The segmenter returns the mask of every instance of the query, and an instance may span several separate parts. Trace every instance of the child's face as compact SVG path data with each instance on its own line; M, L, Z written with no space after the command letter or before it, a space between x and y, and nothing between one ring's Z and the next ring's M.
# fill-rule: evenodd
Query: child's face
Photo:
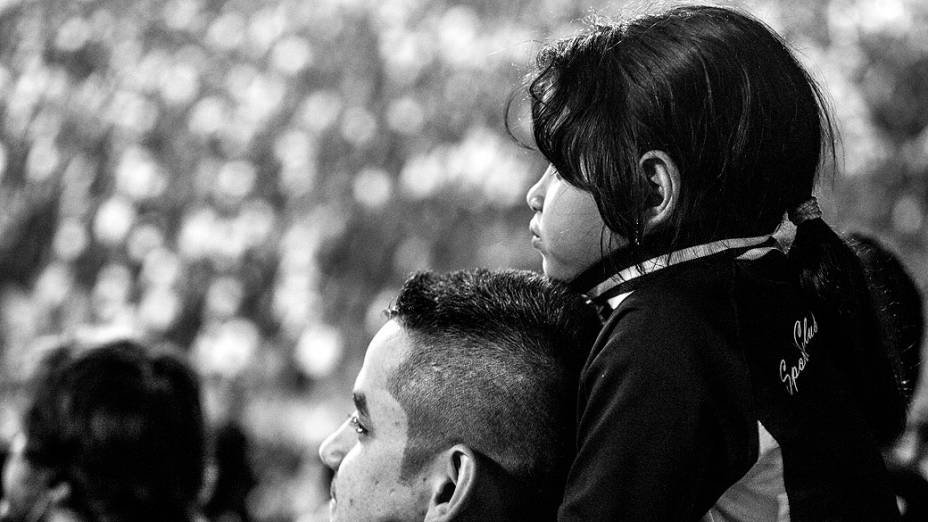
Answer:
M562 179L554 167L549 166L537 183L530 188L527 194L528 205L535 213L530 225L532 244L542 255L544 273L554 279L569 281L594 264L621 244L618 237L606 228L591 194L571 185Z

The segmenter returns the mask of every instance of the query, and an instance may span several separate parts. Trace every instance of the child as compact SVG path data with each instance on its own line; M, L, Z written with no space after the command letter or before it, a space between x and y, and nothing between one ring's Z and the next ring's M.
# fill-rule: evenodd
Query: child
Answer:
M578 450L559 515L559 520L888 520L899 516L878 447L898 435L906 408L880 344L859 261L823 220L812 193L823 150L833 150L833 130L817 86L770 27L727 7L685 6L618 24L598 25L582 35L550 43L538 54L538 68L528 82L535 144L551 165L528 193L534 246L542 255L545 273L570 282L604 310L605 324L584 369L578 397ZM787 213L798 229L788 258L771 237Z

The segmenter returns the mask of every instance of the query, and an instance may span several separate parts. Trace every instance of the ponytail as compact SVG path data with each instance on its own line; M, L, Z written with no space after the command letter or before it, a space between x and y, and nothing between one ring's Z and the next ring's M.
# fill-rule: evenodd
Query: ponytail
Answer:
M811 198L789 213L789 218L796 226L796 234L789 251L789 259L798 274L801 290L811 305L821 316L821 322L835 333L843 352L838 358L838 363L848 376L854 397L861 408L876 440L882 444L889 444L900 434L905 424L906 400L900 391L892 358L881 340L878 320L872 306L863 266L853 251L823 220L815 198Z
M906 403L910 403L919 377L921 353L924 328L923 304L918 285L894 253L884 247L875 239L859 233L853 233L844 236L844 240L860 260L865 274L874 313L879 323L880 335L896 374L898 388Z

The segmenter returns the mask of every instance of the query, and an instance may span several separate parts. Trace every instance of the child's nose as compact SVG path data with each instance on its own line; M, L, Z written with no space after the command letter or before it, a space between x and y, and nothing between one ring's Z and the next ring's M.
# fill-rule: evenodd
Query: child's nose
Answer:
M543 176L531 187L530 187L526 194L526 201L530 209L536 212L542 211L544 201L545 181L545 176Z
M348 451L351 447L345 434L349 431L345 429L347 421L341 425L323 441L319 448L319 456L322 462L328 467L333 470L337 470Z

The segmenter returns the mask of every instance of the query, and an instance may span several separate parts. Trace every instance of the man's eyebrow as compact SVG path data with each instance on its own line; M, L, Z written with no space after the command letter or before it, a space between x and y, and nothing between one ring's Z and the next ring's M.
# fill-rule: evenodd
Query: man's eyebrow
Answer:
M355 407L360 414L366 417L369 417L369 414L366 401L366 396L361 392L352 392L353 400Z

